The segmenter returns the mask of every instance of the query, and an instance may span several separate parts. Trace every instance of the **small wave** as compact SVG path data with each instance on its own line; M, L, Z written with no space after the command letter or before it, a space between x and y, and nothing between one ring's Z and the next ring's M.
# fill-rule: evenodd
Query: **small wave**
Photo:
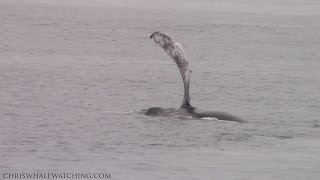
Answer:
M147 109L142 109L140 110L136 110L128 111L131 113L144 114L147 112Z
M204 117L200 119L207 120L219 120L217 118L213 117Z
M112 114L130 114L136 111L104 111L105 113Z
M180 119L187 119L185 118L189 119L192 119L193 117L192 116L180 115L176 115L172 117Z

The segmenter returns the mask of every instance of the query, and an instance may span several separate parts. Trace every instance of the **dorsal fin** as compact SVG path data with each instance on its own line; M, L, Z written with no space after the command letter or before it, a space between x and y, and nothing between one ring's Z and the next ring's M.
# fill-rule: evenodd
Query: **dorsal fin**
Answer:
M166 52L174 61L177 65L183 80L184 86L184 95L183 102L180 108L191 109L192 107L190 103L189 88L190 79L191 71L189 68L189 65L182 48L180 43L173 40L173 38L164 33L157 31L159 32L155 32L150 36L155 42L157 44L166 51Z

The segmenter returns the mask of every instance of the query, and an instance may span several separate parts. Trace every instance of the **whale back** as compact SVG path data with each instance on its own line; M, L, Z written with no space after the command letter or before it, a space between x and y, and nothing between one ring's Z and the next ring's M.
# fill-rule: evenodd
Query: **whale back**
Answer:
M173 38L164 33L157 31L159 32L155 32L150 36L154 41L154 42L164 49L167 54L172 58L177 65L183 80L184 86L184 96L182 104L180 108L190 109L194 109L193 108L190 103L189 88L190 78L191 72L187 59L183 50L180 43L176 41L173 40Z

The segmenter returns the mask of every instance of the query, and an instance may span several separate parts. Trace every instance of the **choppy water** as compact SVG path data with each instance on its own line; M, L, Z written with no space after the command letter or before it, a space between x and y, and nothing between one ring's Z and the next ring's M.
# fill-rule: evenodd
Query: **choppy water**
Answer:
M175 3L142 1L75 1L18 1L0 0L0 7L0 134L0 168L2 172L110 172L113 179L309 179L318 179L320 175L320 46L319 1L274 1L274 5L261 1L179 1ZM136 110L157 106L164 107L179 107L183 93L182 82L176 66L170 58L149 39L149 35L158 29L168 33L181 43L189 59L193 73L191 79L191 94L192 104L201 109L226 111L246 119L249 123L240 123L209 120L187 120L176 118L150 117L135 113Z

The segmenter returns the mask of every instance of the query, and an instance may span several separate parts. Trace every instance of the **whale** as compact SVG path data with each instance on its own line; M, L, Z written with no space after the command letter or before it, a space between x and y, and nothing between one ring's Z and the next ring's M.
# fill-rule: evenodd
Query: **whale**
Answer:
M214 118L218 120L232 121L239 122L246 122L242 118L235 116L225 112L217 111L204 111L194 107L191 104L189 87L190 81L190 77L192 72L189 66L189 64L181 45L181 44L165 33L158 31L151 34L150 39L153 39L155 43L161 47L174 61L178 67L183 81L184 93L183 100L181 105L178 109L173 108L169 108L153 107L146 109L140 111L147 116L152 116L175 117L184 117L200 119L207 118Z

